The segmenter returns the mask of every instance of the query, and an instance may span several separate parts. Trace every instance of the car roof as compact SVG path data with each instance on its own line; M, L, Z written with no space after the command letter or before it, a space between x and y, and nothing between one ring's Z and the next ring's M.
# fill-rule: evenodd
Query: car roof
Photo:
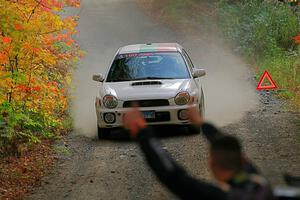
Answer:
M149 43L147 44L138 44L128 45L120 48L118 52L118 54L135 53L139 53L156 52L161 52L165 51L170 52L180 52L182 51L182 47L179 44L175 43Z

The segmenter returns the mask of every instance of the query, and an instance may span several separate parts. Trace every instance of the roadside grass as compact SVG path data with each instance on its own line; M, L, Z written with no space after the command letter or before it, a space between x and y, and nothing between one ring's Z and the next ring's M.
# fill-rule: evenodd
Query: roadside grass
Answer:
M257 62L258 67L257 74L257 80L261 74L267 69L271 74L276 83L279 87L278 92L279 97L289 100L291 103L289 110L299 111L300 105L300 59L299 55L295 54L290 55L283 51L280 55L276 56L266 56Z
M257 79L259 79L264 70L268 70L277 84L279 89L277 93L279 97L286 99L290 102L289 109L298 112L300 111L300 49L293 39L296 36L300 33L300 12L294 10L287 4L274 1L263 2L258 0L240 1L237 3L229 3L229 1L221 0L218 4L218 14L220 29L223 33L227 41L231 43L234 51L249 60L252 65L256 66Z
M164 24L166 24L182 33L197 31L202 34L212 33L218 37L224 38L235 53L240 54L247 62L253 66L258 81L264 70L268 70L274 80L279 88L276 93L281 98L288 100L288 104L289 110L300 112L300 48L294 43L293 38L300 33L300 12L294 12L287 4L279 3L276 1L244 0L239 1L217 0L210 1L206 0L153 0L149 3L143 3L145 0L141 0L143 6L151 10L151 14ZM205 30L201 33L201 28Z

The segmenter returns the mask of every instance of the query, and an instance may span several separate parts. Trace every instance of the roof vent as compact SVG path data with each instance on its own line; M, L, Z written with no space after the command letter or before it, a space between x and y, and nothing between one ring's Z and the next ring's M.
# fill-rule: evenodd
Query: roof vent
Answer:
M132 86L147 85L162 85L162 82L160 81L145 81L141 82L135 82L131 84Z

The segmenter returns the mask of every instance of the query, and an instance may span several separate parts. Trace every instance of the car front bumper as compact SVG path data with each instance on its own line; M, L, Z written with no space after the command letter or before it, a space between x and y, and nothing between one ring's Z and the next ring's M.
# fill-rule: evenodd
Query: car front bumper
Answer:
M155 113L155 118L153 119L145 119L147 120L147 124L152 125L180 125L189 124L189 120L184 120L180 119L179 114L180 111L185 110L190 107L195 107L199 112L199 106L196 104L193 105L175 106L148 107L141 107L140 110L141 112L148 111L154 111ZM125 113L129 111L131 109L129 108L118 108L114 109L98 109L96 113L97 113L97 118L98 126L101 128L114 128L123 126L122 120ZM104 116L108 113L113 113L111 114L115 115L115 119L113 123L108 123L104 120Z

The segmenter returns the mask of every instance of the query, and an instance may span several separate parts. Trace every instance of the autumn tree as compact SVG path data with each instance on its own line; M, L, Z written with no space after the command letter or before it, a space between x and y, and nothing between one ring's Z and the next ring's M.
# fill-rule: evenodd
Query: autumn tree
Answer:
M10 143L18 139L37 141L40 136L47 136L55 135L54 132L63 127L63 119L66 115L68 104L67 92L71 79L72 67L78 60L81 54L78 44L74 41L73 37L77 33L76 28L78 16L71 16L63 17L62 14L63 9L68 6L75 7L79 7L79 0L0 0L0 150L1 144Z

